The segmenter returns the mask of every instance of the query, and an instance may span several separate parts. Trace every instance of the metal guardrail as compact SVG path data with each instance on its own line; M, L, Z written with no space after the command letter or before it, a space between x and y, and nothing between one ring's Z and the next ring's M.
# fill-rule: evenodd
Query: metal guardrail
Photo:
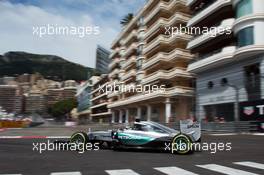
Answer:
M203 131L222 132L257 132L258 130L258 122L254 121L240 121L238 122L225 122L221 123L217 122L203 122L201 123L201 127ZM98 124L100 123L91 123L93 124L88 124L87 127L94 131L105 130L109 130L121 128L125 128L128 124L124 123L116 123L112 124L106 123ZM159 123L175 129L178 130L180 129L180 125L179 122L175 122L171 123Z

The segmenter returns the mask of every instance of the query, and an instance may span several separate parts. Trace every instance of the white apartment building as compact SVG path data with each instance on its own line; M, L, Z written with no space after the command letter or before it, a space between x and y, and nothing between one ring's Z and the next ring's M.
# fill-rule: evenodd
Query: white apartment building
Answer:
M148 90L152 89L153 91L122 91L118 90L108 94L109 102L108 107L112 112L112 122L126 123L134 121L135 117L144 120L161 122L165 123L188 118L192 116L193 96L193 74L186 71L187 67L193 56L186 48L191 36L187 34L178 33L174 35L166 34L166 27L177 27L181 25L186 25L191 17L189 10L186 5L187 0L148 0L144 6L123 29L112 44L112 53L110 54L111 62L109 66L110 71L109 76L109 85L118 89L117 85L125 85L129 87L144 87L149 86ZM153 88L154 86L163 87L161 91L154 91Z
M188 44L187 48L191 50L192 53L196 55L196 61L189 65L188 70L192 73L196 74L196 87L197 117L210 121L214 121L215 119L222 118L226 121L253 120L257 120L261 116L258 111L258 105L264 105L264 83L263 79L264 69L264 0L188 0L187 4L192 12L193 17L189 21L187 25L189 28L194 27L215 27L216 35L213 37L207 34L196 35ZM231 32L216 30L220 28L229 28Z
M109 82L108 79L108 75L106 74L102 74L97 81L93 83L91 94L91 103L90 112L91 110L90 117L92 122L106 123L110 123L111 121L111 109L108 109L108 99L106 91L107 86Z

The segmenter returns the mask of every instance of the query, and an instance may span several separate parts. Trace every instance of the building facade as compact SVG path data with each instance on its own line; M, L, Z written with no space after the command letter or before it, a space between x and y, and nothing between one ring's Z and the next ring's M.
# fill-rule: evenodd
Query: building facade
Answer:
M71 80L68 80L62 83L56 82L50 85L46 90L45 95L46 103L48 108L55 104L56 103L62 100L71 99L71 98L75 99L76 98L77 88L77 84L75 81Z
M185 27L191 16L189 10L186 5L187 0L148 0L144 6L124 28L112 44L111 62L109 66L110 70L109 77L109 85L113 87L112 89L117 89L121 86L125 86L129 88L135 87L141 90L125 91L121 90L108 94L109 102L108 106L112 113L112 122L117 122L121 123L134 121L135 118L140 118L144 120L162 122L166 123L188 118L192 116L193 96L194 89L192 85L193 77L192 73L187 72L187 67L189 63L193 59L193 55L186 49L187 44L192 36L184 33L175 33L169 32L166 30L183 25ZM160 90L153 89L153 87L157 88Z
M111 61L109 57L110 53L111 52L101 46L99 45L98 44L96 51L96 67L95 67L98 72L102 74L107 74L109 72L109 68L108 67L110 63L110 61Z
M93 76L88 80L84 82L84 83L80 85L77 91L76 97L77 97L78 104L77 109L77 113L79 120L87 121L87 118L90 122L92 120L90 116L91 112L90 108L92 104L91 101L91 95L93 84L94 84L101 78L98 76Z
M0 85L0 106L5 110L10 113L21 113L22 107L22 96L18 87L19 86L13 85Z
M102 74L104 75L101 75L98 81L93 84L91 95L91 104L92 102L91 109L91 114L90 114L92 122L106 123L110 123L111 121L111 111L112 110L108 109L108 102L107 91L106 91L109 82L107 74Z
M192 73L196 74L196 85L197 117L210 121L214 121L220 118L226 121L251 120L255 119L257 111L257 105L264 104L264 83L263 79L264 67L264 35L263 31L264 25L264 1L258 0L213 0L209 2L205 0L189 0L188 5L193 13L193 16L188 23L187 27L191 28L194 27L216 27L210 30L215 34L211 37L208 33L195 36L188 44L188 48L196 55L196 61L189 65L188 70ZM222 28L231 30L223 30Z
M24 94L24 110L23 112L28 114L33 113L37 113L41 114L46 112L47 111L46 106L46 102L44 94L39 91L31 91L31 92Z

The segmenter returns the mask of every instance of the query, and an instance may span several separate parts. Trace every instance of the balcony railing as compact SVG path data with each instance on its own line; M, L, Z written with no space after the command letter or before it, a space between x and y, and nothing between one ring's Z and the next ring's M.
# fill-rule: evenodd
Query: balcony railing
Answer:
M230 19L226 19L221 22L220 25L209 31L209 32L194 38L188 44L187 49L194 49L192 48L197 47L202 44L203 44L212 40L218 36L223 35L224 33L228 33L228 29L230 32L233 25L235 21L235 19L233 18L228 18ZM223 34L223 30L224 28L225 30ZM230 34L231 36L231 33Z
M112 52L109 56L109 58L113 58L117 53L118 55L119 49L120 48L116 48L116 49L112 51Z
M120 59L116 58L113 60L112 61L109 65L110 70L111 69L120 62Z
M189 18L190 20L190 15L184 14L185 13L176 12L175 14L168 19L164 18L161 18L150 27L149 28L146 33L145 35L145 39L146 38L153 33L159 30L160 26L171 26L177 22L177 21L182 22L188 22Z
M123 57L124 56L125 57L129 55L132 51L137 49L137 43L134 43L130 45L124 53Z
M212 67L221 64L221 63L231 61L230 59L232 59L236 50L236 46L228 46L226 47L225 47L216 53L217 52L213 52L209 54L203 56L203 60L202 58L199 58L199 60L193 63L188 66L188 70L189 72L193 72L195 73L205 69L209 67Z
M130 57L122 66L122 69L124 69L128 68L131 64L135 64L136 62L136 56L134 56Z
M161 10L164 9L162 10L166 10L170 11L175 5L180 3L181 4L185 5L187 2L187 0L171 0L168 2L160 1L156 7L150 12L148 14L145 18L145 23L147 23L151 20L152 20L155 15Z
M137 76L136 75L136 71L137 70L133 69L123 75L121 78L122 82L123 81L131 77Z
M191 36L187 34L183 33L178 33L172 36L170 35L161 35L156 38L146 45L146 49L145 47L144 52L145 54L151 50L155 47L161 44L162 43L166 44L170 44L176 40L177 39L179 39L189 41L191 38Z
M132 38L137 36L137 30L135 29L123 40L123 44L126 45L126 43L128 43Z
M115 68L110 74L109 72L109 77L113 77L115 75L119 73L120 69L119 68Z
M148 83L162 79L170 80L171 79L175 77L190 77L188 78L192 77L192 74L186 71L186 68L178 67L176 67L170 70L160 70L156 72L153 72L153 73L146 76L145 77L142 81L142 84L148 84Z
M216 1L212 4L211 4L200 12L191 18L188 23L187 26L193 26L197 23L204 19L216 11L225 6L230 5L232 4L231 0L218 0Z
M142 69L147 69L161 61L163 61L170 62L179 58L181 59L185 58L186 59L192 59L194 56L188 51L184 49L181 49L177 48L172 51L168 53L164 52L160 52L157 54L156 54L144 62L142 66Z

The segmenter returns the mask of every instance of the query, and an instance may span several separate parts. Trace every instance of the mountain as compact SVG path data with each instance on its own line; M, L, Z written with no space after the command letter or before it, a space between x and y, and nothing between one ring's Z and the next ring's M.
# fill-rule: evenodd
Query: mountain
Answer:
M70 62L58 56L52 55L45 55L35 54L23 52L8 52L3 55L0 55L0 76L11 76L18 75L26 73L30 73L29 74L38 72L47 78L57 80L68 80L70 79L78 81L85 80L87 79L88 75L92 75L94 73L94 69Z

